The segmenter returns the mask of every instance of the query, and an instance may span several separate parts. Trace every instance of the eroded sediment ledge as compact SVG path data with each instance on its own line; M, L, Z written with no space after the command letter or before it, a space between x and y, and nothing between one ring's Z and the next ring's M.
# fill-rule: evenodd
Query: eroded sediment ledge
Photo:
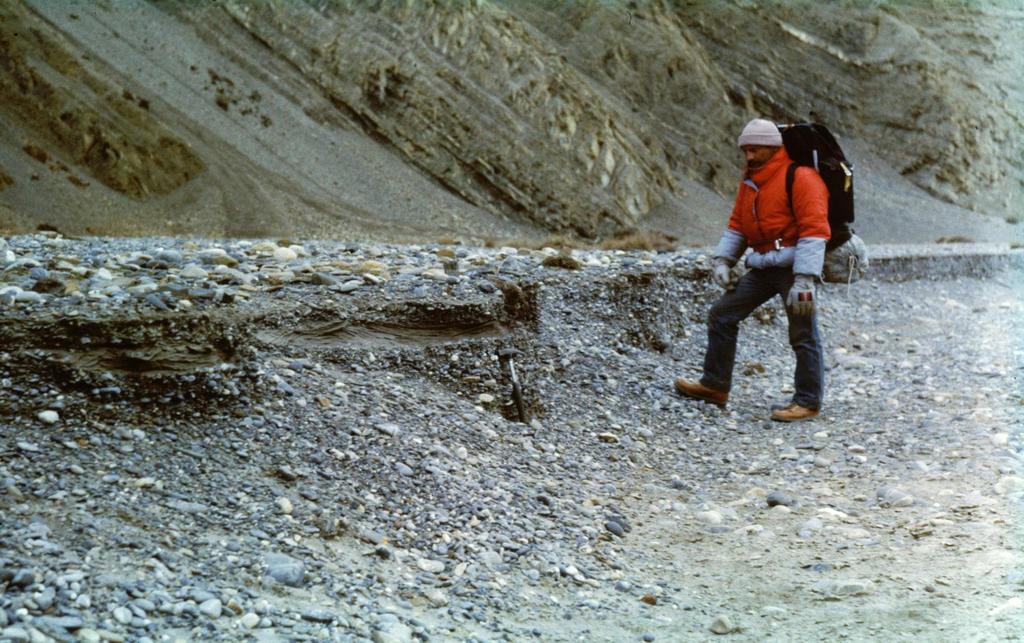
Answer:
M574 323L546 309L553 295L560 310L570 302L576 315L599 319L622 330L634 346L659 353L670 349L681 333L702 332L703 305L714 293L706 281L708 259L705 251L627 252L574 251L575 262L549 261L561 251L473 248L457 246L408 246L314 242L303 246L249 241L195 242L166 239L66 239L50 234L11 238L2 249L6 263L0 276L0 334L5 346L5 370L108 399L112 393L148 401L155 409L184 410L170 404L204 405L214 398L230 404L251 404L281 385L265 355L318 356L339 364L371 358L429 370L454 348L475 355L476 370L445 365L443 382L471 396L488 395L507 405L507 397L493 390L504 377L493 355L504 346L534 351L538 337L555 329L540 326ZM1024 251L997 244L932 244L871 247L869 279L887 281L989 276L1024 264ZM580 265L577 271L547 265ZM771 305L758 315L770 320Z

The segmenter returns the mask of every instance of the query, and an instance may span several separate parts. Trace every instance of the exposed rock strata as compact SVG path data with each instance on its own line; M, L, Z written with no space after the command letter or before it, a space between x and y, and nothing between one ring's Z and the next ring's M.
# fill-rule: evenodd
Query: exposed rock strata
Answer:
M78 48L64 39L48 25L16 5L0 8L0 99L3 103L5 115L14 117L33 139L59 151L59 156L52 157L34 142L26 143L23 149L31 157L52 171L67 173L69 182L82 188L89 185L73 172L83 169L108 187L133 199L143 199L172 192L203 170L203 165L185 142L174 135L148 113L148 103L86 69L78 60ZM77 168L69 168L64 162L73 163Z
M812 117L833 126L858 167L859 203L869 242L931 241L961 223L958 233L979 240L1020 238L1020 229L966 213L962 208L1017 222L1024 207L1024 91L1017 70L1024 65L1024 13L1015 8L882 5L869 7L778 3L559 3L537 0L496 3L423 3L259 2L90 4L68 10L43 0L5 2L0 25L0 111L9 127L0 132L1 229L18 229L45 224L73 233L358 236L411 239L447 235L483 237L537 235L558 231L597 237L648 225L688 237L717 230L740 168L734 137L744 121L757 114L783 121Z
M477 205L519 213L547 230L572 230L588 236L634 224L673 185L661 146L639 119L631 118L621 105L602 96L540 36L512 13L492 4L448 8L417 4L375 12L335 9L316 10L296 3L268 4L235 3L227 6L232 16L272 49L314 79L337 107L349 113L371 134L387 141L445 185Z

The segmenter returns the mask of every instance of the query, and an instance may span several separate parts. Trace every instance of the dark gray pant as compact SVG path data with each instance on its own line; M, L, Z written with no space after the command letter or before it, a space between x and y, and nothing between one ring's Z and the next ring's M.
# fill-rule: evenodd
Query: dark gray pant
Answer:
M705 386L722 391L730 391L734 366L739 323L761 305L776 295L782 297L783 303L794 281L792 268L752 269L742 277L734 290L726 291L710 310L708 318L708 343L701 383ZM793 316L786 307L787 312L790 344L796 356L793 402L807 408L819 409L822 402L824 383L823 353L815 314L808 316Z

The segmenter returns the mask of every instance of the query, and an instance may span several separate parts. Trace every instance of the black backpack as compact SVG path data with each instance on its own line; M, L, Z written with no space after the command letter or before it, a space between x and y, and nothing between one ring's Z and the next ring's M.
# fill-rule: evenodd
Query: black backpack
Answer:
M778 126L787 152L793 162L787 170L786 189L790 208L792 212L792 188L797 166L808 166L816 169L829 190L828 218L832 236L826 246L826 250L831 250L844 244L851 238L853 231L850 226L854 219L853 164L848 161L831 132L822 124L802 122Z

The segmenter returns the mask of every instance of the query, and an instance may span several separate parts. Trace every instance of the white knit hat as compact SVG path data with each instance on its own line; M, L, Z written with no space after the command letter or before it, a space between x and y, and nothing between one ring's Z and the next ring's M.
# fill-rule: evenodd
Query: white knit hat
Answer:
M764 119L752 119L744 128L738 139L738 146L751 145L776 146L777 147L783 145L782 137L776 125L771 121Z

